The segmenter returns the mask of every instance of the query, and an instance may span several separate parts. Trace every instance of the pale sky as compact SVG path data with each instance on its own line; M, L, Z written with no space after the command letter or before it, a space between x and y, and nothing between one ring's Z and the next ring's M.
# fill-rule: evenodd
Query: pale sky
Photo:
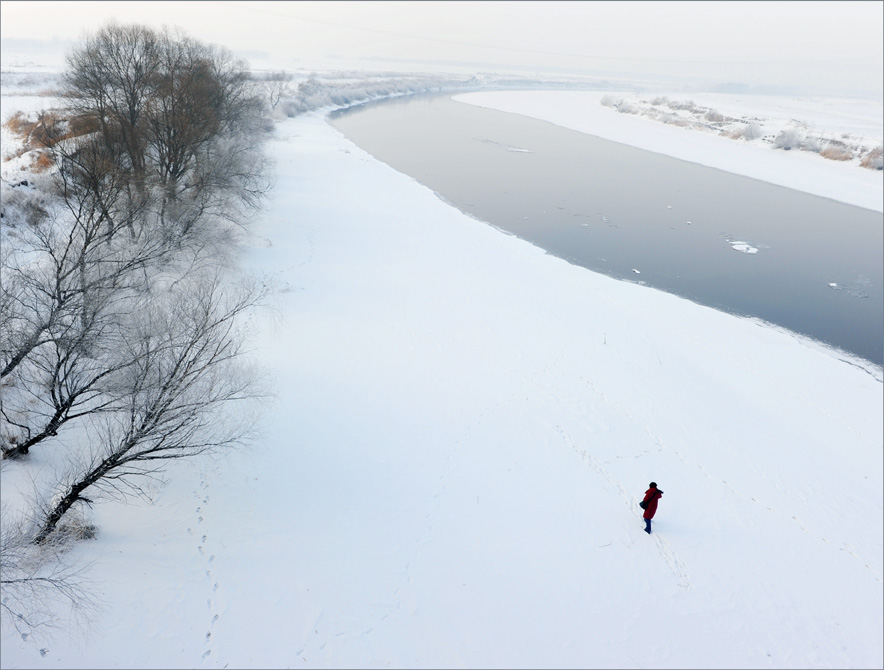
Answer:
M235 50L259 50L294 67L297 59L335 57L352 60L390 59L459 62L518 67L540 71L552 68L619 73L638 73L776 85L794 82L799 85L838 86L881 91L884 74L884 3L880 1L691 1L543 2L527 1L338 1L102 2L1 0L0 5L0 37L76 39L110 19L154 25L177 25L200 40L221 44Z

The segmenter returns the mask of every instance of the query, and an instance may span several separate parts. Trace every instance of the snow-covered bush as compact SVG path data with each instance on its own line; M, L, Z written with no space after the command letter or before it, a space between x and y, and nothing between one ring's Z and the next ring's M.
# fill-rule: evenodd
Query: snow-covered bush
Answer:
M680 101L666 101L669 107L674 110L678 110L693 111L696 107L695 103L691 100L679 102Z
M754 122L750 122L743 130L742 135L743 138L750 141L757 139L761 137L763 132L761 127L758 123Z
M607 107L616 108L617 104L617 100L610 95L606 94L600 99L600 104Z
M293 94L283 99L278 108L282 110L286 116L291 117L325 107L343 107L370 101L404 95L430 93L446 90L467 90L476 88L478 83L474 80L443 79L431 76L399 77L370 81L363 80L349 81L320 80L316 75L312 75L307 79L301 82Z
M884 169L884 147L880 146L871 150L864 155L860 161L860 165L866 168L880 170Z
M801 137L796 128L786 128L777 135L774 140L774 147L786 150L790 150L794 148L799 148L801 143Z
M816 136L808 135L803 140L800 147L802 150L816 153L820 153L823 149L824 143L822 139Z

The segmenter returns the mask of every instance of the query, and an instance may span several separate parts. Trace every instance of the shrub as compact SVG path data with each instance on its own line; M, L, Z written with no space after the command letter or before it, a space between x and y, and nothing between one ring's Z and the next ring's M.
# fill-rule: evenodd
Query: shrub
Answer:
M831 160L844 161L851 160L853 157L853 153L848 148L830 144L820 151L820 156Z
M761 127L758 123L754 122L750 122L743 130L742 134L743 138L750 141L760 138L762 135L762 131Z
M705 120L712 122L722 122L726 119L721 113L714 109L710 109L704 116Z
M97 132L100 128L100 124L97 118L87 115L74 115L69 119L68 126L68 137L75 137Z
M54 164L54 162L50 155L43 151L32 153L31 162L31 169L36 172L42 172L50 169Z
M664 123L680 127L690 127L692 124L691 120L674 114L669 114L662 119Z
M81 116L74 116L69 119L61 115L55 110L39 112L35 121L30 119L20 111L11 116L7 121L5 125L11 133L21 140L22 144L16 155L21 156L24 152L50 147L57 141L97 131L99 127L97 119L93 117Z
M822 141L819 137L807 136L804 140L801 145L801 149L807 151L818 153L823 149L823 145Z
M793 128L787 128L779 133L774 140L774 147L786 150L790 150L793 148L799 148L800 144L800 137L798 131Z
M860 166L870 169L880 170L884 169L884 147L880 146L867 152L862 158L860 162Z
M693 111L696 107L695 103L691 100L686 101L682 102L674 101L668 101L667 99L667 104L671 109L676 110L680 110Z
M600 104L607 107L617 108L617 101L611 96L606 94L600 99Z

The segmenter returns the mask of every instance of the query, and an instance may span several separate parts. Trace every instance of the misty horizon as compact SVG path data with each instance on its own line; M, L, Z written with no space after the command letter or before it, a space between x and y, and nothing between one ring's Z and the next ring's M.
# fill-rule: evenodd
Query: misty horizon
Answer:
M37 4L27 0L6 0L1 4L0 43L5 54L39 47L63 51L108 21L178 27L199 40L223 46L249 61L254 70L270 67L292 70L371 69L376 64L457 69L463 74L478 74L482 71L618 79L644 79L694 90L748 93L880 98L884 95L884 4L865 2L395 2L374 1L364 2L39 2L40 22L32 21Z

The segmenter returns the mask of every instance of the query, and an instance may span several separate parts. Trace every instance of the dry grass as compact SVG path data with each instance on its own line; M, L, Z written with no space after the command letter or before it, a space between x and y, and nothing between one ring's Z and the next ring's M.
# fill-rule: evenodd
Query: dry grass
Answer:
M20 138L26 137L29 133L33 122L29 121L22 111L18 111L9 118L5 124L6 127L15 135Z
M882 170L882 158L884 158L884 148L880 147L871 150L863 156L860 162L860 166L864 168Z
M31 159L31 169L35 172L42 172L51 168L55 164L48 152L41 150L33 153Z
M830 145L820 150L819 155L830 160L842 161L846 161L850 160L854 157L852 151L844 147Z
M97 119L82 116L66 117L55 111L48 111L39 113L36 120L32 120L20 111L10 117L5 125L10 132L22 141L22 149L18 155L31 150L51 147L53 143L61 140L79 136L96 131L98 127Z
M691 119L685 118L678 116L674 116L669 120L664 122L678 127L682 127L686 128L691 126L693 122Z

